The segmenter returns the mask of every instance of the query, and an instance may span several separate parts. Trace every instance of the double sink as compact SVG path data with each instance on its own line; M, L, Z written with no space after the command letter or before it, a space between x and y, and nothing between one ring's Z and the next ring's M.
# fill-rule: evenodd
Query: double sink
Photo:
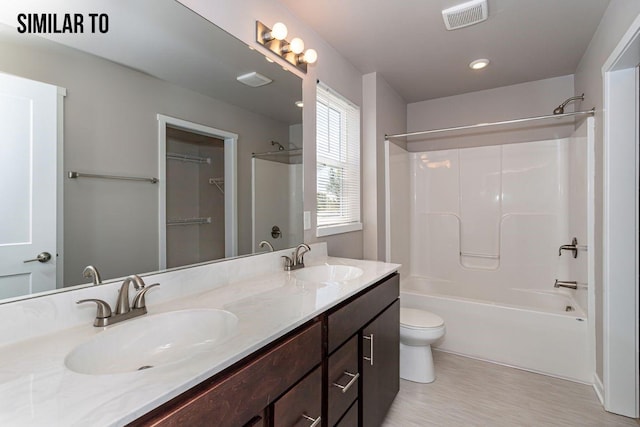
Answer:
M65 364L68 369L77 373L91 375L102 375L128 373L181 362L211 351L238 332L238 317L230 311L215 309L189 309L146 316L109 327L91 339L77 346L66 355ZM363 275L363 270L354 266L326 264L308 267L289 273L296 281L326 285L349 282Z

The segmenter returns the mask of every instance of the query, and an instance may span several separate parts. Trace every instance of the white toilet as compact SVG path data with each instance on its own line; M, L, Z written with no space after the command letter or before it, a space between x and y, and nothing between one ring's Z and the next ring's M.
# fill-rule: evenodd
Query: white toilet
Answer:
M429 383L435 380L434 366L431 348L431 344L445 335L445 327L443 319L432 313L423 310L400 307L400 378L420 383Z

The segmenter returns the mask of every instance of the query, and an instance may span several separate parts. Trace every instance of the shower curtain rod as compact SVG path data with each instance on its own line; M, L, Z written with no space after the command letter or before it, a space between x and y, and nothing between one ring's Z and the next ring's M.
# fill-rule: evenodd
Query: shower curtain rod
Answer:
M414 136L446 132L451 131L471 129L494 126L510 124L544 120L546 119L567 117L581 115L594 115L595 111L595 107L590 110L558 114L554 114L542 116L523 118L497 122L483 123L454 127L429 130L413 132L401 134L385 135L385 139Z

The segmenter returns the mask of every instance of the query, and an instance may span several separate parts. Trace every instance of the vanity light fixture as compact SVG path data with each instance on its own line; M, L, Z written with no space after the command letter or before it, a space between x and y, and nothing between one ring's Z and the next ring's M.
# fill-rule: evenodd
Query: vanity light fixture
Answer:
M287 33L285 24L279 23L275 24L272 30L260 21L256 21L256 42L261 45L296 67L300 70L306 73L308 64L312 64L317 61L318 55L314 49L305 49L303 40L297 37L293 38L290 42L285 40Z
M472 61L469 65L470 68L474 70L480 70L485 68L490 63L490 59L486 59L482 58L484 59L479 59Z
M288 30L285 24L279 22L273 25L273 29L268 31L261 32L261 37L264 42L268 42L274 40L279 40L281 41L285 39L288 33Z

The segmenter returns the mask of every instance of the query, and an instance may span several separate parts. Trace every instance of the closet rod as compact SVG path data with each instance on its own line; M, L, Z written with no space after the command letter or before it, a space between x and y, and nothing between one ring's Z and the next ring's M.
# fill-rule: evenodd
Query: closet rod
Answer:
M565 113L561 114L554 114L542 116L523 118L497 122L483 123L454 127L429 130L413 132L401 134L385 135L385 139L414 136L460 130L472 129L479 128L502 125L528 122L544 120L554 118L559 118L582 115L595 115L595 108L590 109L592 110Z
M72 179L79 178L92 178L111 179L118 180L141 181L147 181L155 184L159 182L159 179L154 177L150 178L144 177L136 177L120 176L108 175L96 174L82 173L74 171L68 171L68 177Z

